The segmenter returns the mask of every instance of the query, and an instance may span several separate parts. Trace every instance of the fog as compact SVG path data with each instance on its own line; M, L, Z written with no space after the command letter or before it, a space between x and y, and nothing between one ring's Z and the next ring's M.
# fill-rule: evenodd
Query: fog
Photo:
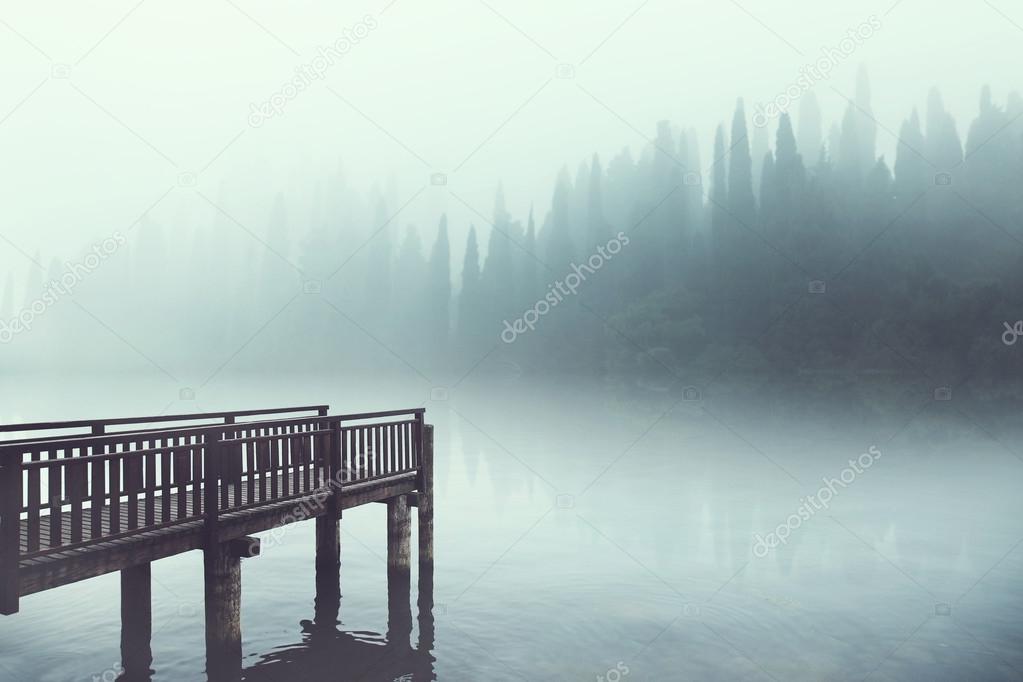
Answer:
M1019 417L1023 401L1023 77L1018 70L1023 11L1002 0L978 3L640 0L626 3L481 0L275 3L264 0L130 0L96 6L0 1L0 424L138 416L206 414L202 436L102 432L104 422L62 444L7 443L2 474L10 492L24 473L23 507L3 504L6 556L42 564L65 552L63 506L85 550L150 532L116 533L123 480L133 505L144 458L147 502L178 500L177 522L217 541L216 485L237 484L231 514L249 512L240 491L244 439L249 490L286 437L291 469L323 431L272 430L414 413L395 427L418 429L419 464L352 479L377 445L331 436L312 448L324 478L346 447L350 485L361 504L344 509L340 603L329 524L259 525L268 556L246 557L242 680L679 679L1021 679ZM0 619L0 678L15 680L113 679L118 673L118 579L112 573L23 597L20 615ZM200 555L190 552L153 562L153 680L207 680ZM424 538L433 536L433 466L436 470L436 583L431 538L420 555L416 628L405 594L392 586L411 500ZM232 410L330 403L331 413L264 427L272 434L242 438ZM11 570L0 594L8 611L19 571ZM80 522L85 489L89 490L89 538Z
M864 64L873 76L874 114L881 123L878 152L892 155L899 124L935 85L961 128L976 112L980 85L991 83L998 101L1022 84L1014 59L1023 19L1009 3L837 2L565 2L456 0L428 6L413 2L280 3L128 1L80 5L7 2L0 13L0 99L3 223L0 262L22 275L29 262L17 251L68 258L114 229L126 229L148 208L154 221L177 225L208 220L210 207L196 192L217 200L237 220L262 236L275 193L283 191L297 217L291 229L302 234L308 226L302 212L316 193L332 193L339 165L350 187L363 194L378 186L399 207L415 196L398 221L432 227L445 210L459 242L478 211L489 214L494 188L503 180L511 213L524 221L530 205L548 207L555 176L564 164L571 169L595 152L608 159L627 145L639 151L662 118L697 131L707 164L715 125L727 120L738 96L752 103L771 100L799 77L800 70L874 15L880 27L814 87L827 124L839 120L854 90L857 67ZM258 128L248 125L252 105L266 101L325 47L368 20L375 25L309 87ZM448 174L446 187L428 185L432 172ZM196 174L196 187L177 185L182 173ZM574 78L557 78L561 64L574 65Z

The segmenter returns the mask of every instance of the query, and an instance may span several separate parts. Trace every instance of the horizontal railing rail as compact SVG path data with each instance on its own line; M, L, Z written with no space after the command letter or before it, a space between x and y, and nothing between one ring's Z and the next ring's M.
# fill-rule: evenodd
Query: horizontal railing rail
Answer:
M183 414L140 417L7 424L0 424L0 433L26 433L34 431L58 431L72 429L89 428L92 435L101 435L107 433L107 427L132 425L139 426L177 422L220 420L227 424L236 423L239 418L307 412L316 412L321 416L326 415L329 410L329 405L308 406ZM78 438L85 434L61 434L30 437L0 441L0 443L20 443L38 440L62 440ZM116 433L141 433L167 430L167 427L155 427L148 429L134 429L124 430ZM199 429L213 424L189 425Z

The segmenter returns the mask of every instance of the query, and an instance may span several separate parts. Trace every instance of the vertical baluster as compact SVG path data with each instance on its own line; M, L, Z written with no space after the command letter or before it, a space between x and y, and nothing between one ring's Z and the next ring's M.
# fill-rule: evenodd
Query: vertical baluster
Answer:
M291 493L291 464L289 452L290 452L290 440L291 426L285 426L282 430L282 438L279 445L282 472L281 479L281 493L283 497L288 497Z
M381 475L386 475L388 471L386 434L384 427L379 425L373 427L374 437L379 466L378 473Z
M240 505L242 500L244 444L240 443L236 443L228 448L231 453L232 466L233 470L233 500L228 507ZM252 434L249 430L241 430L233 434L237 437L246 437Z
M302 476L303 484L307 493L313 491L313 452L314 448L313 437L309 435L309 431L313 429L311 424L306 424L305 428L306 434L302 439Z
M144 457L145 475L143 491L144 503L144 523L147 527L155 525L155 506L157 483L157 467L158 453L149 451ZM143 442L146 449L156 449L163 443L159 438Z
M256 458L255 453L256 447L256 443L250 440L245 445L247 473L247 483L246 487L247 497L244 503L252 503L255 499L255 472ZM259 433L258 429L254 429L252 434L253 438L258 437Z
M79 543L83 541L83 500L87 492L87 466L82 457L71 458L68 468L67 490L70 501L70 533L69 542L74 543Z
M169 523L172 519L172 502L171 498L172 472L172 464L177 439L173 437L167 437L164 442L164 448L161 452L160 461L160 474L159 479L161 502L161 523Z
M136 454L142 447L141 441L125 445L127 454L124 461L124 474L125 478L124 485L126 493L127 520L126 524L127 530L134 530L138 528L138 496L141 480L141 461L140 456Z
M258 467L260 472L259 493L260 502L264 502L269 499L270 473L270 453L269 449L270 445L269 437L273 429L267 428L262 430L262 438L259 442L257 451L258 455Z
M123 456L112 456L108 462L109 482L110 506L109 518L110 524L110 534L116 534L121 532L121 465L123 460ZM124 452L120 444L113 444L110 449L112 453Z
M180 437L180 444L186 447L175 450L174 467L174 481L176 485L176 519L180 520L187 517L187 505L188 501L187 484L190 479L191 447L191 436Z
M367 427L360 427L360 437L362 441L363 451L365 454L365 466L364 464L365 473L364 478L372 477L374 464L374 453L369 431Z
M340 464L341 470L338 474L337 482L345 482L349 480L350 471L348 459L347 433L341 426L339 421L334 430L339 440L340 453Z
M234 464L233 455L234 449L233 445L222 445L208 444L207 457L214 456L218 457L218 461L213 465L217 469L210 469L219 473L220 503L218 508L227 509L230 505L229 498L234 479ZM223 439L231 439L237 437L238 432L234 430L230 431L225 430ZM208 461L207 466L211 466Z
M197 436L193 441L191 469L190 483L192 488L191 493L192 509L189 518L193 518L203 514L203 458L204 450L201 443L203 438Z
M98 457L106 452L106 446L97 444L91 447L91 490L90 539L97 539L102 537L102 515L104 506L106 486L106 461Z
M63 481L63 467L59 463L48 467L48 480L50 513L49 522L50 546L57 547L63 544L62 519ZM58 460L55 452L51 452L51 460Z
M273 436L267 443L269 467L268 472L270 479L270 493L269 497L272 501L278 499L280 495L279 484L279 468L278 443L279 427L274 427L270 429L270 435Z
M27 551L32 552L41 549L41 538L40 507L42 502L41 475L39 468L28 469L27 486L27 526L28 542ZM40 461L39 452L32 451L31 456L31 461Z
M367 460L366 473L367 477L371 477L375 475L376 471L376 456L375 445L372 438L372 430L368 427L362 427L362 435L365 441L365 446L367 454Z
M405 453L405 423L400 423L395 426L397 438L397 449L399 465L399 469L404 472L407 468L407 465Z

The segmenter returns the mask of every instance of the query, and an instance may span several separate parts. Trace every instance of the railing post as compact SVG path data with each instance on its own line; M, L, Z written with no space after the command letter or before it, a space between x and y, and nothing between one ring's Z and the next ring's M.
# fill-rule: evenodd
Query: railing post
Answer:
M416 466L419 467L423 455L424 435L424 422L425 412L417 412L415 415L415 444Z
M212 429L204 432L204 465L203 478L204 492L203 507L206 542L206 547L213 547L218 541L218 525L220 498L219 492L220 486L221 455L223 451L223 447L218 430Z
M341 442L342 435L341 428L341 423L339 420L332 423L328 422L326 427L330 430L329 441L329 447L327 455L327 483L330 496L328 500L328 507L331 518L338 519L341 515L341 495L342 473Z
M22 500L22 485L21 454L15 451L0 454L0 614L9 615L18 612L20 595L19 567L20 559L20 516Z

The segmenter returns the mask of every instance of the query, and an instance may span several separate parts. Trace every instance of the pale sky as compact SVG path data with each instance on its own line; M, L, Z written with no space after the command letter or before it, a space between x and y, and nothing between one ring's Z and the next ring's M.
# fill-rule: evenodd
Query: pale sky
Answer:
M350 184L362 192L393 177L400 203L414 197L397 221L421 225L429 239L440 212L447 211L457 238L470 222L482 223L469 207L489 216L495 187L502 180L515 217L523 219L531 201L545 214L556 173L598 152L605 160L627 145L637 154L662 118L698 130L706 163L714 126L729 118L738 95L749 103L770 99L797 78L801 68L874 15L880 28L814 88L829 126L841 113L861 63L871 71L876 118L890 131L938 85L964 137L983 83L991 83L997 103L1021 85L1023 9L1005 0L947 3L920 0L724 1L491 0L279 2L267 0L134 0L87 3L0 1L0 194L0 234L24 252L70 258L91 242L132 224L145 210L165 225L208 217L210 208L199 194L224 199L225 209L255 232L263 232L273 197L282 190L296 214L342 161ZM318 79L257 128L249 124L251 104L267 100L326 46L356 28L363 36ZM0 240L0 265L20 273L27 261L13 246ZM879 149L891 155L893 137L881 129ZM447 173L447 187L429 185L433 172Z

